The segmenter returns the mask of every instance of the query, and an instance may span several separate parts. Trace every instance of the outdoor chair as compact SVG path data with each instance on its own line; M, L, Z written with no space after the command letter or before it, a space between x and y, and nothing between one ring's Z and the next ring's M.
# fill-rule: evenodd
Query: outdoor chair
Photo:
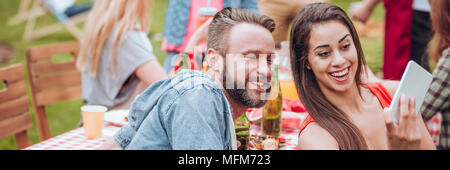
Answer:
M19 149L22 149L29 146L29 141L27 133L27 129L29 129L33 126L31 116L29 113L29 105L26 90L23 67L22 64L16 64L0 69L0 80L2 84L0 88L0 139L8 136L15 135L16 142Z
M23 35L23 40L28 41L44 37L65 28L74 36L80 41L82 34L82 30L75 26L83 21L84 21L87 16L89 12L87 11L71 17L68 17L55 11L53 7L45 2L45 0L22 0L18 10L18 14L10 19L9 24L12 25L18 24L26 21L25 31ZM51 25L47 25L40 27L35 26L43 24L35 24L40 19L45 19L47 13L51 15L59 21Z
M70 100L81 98L81 73L76 68L75 64L79 49L79 42L65 42L65 43L46 45L31 48L27 50L26 58L27 62L28 74L32 96L33 106L35 110L35 114L39 135L41 140L47 139L51 136L45 108L48 105ZM63 55L67 55L67 54L74 58L70 61L60 62L51 61L53 56Z

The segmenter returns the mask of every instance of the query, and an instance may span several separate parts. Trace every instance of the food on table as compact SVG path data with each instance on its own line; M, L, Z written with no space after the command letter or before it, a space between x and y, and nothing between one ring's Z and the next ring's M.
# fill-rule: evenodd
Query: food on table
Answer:
M278 142L273 138L269 138L267 139L262 142L263 148L265 150L278 150Z
M251 135L250 138L249 145L249 149L252 150L278 150L280 145L280 141L282 140L285 141L285 139L279 137L273 136L255 135Z

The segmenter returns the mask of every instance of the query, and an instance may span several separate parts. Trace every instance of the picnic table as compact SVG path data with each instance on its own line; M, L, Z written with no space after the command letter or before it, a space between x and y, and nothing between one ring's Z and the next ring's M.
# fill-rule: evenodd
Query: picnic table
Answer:
M92 150L99 149L102 144L106 142L106 138L112 137L121 127L120 125L107 122L105 122L102 131L102 137L96 139L90 140L87 139L84 134L84 128L82 127L78 128L28 147L24 150ZM283 116L285 117L284 122L290 122L288 123L283 123L280 138L282 138L284 142L280 143L279 150L293 150L297 149L298 137L299 132L300 128L299 127L301 123L307 115L307 113L295 113L287 111L283 111ZM439 138L440 124L440 117L436 116L427 122L427 127L432 137L435 144L437 143ZM256 123L251 122L250 127L250 135L261 135L261 127Z
M89 140L85 137L83 127L78 128L36 144L29 147L25 148L25 150L94 150L99 148L105 142L107 137L112 137L121 127L111 123L104 122L103 132L103 136L100 138ZM281 136L287 141L281 144L280 145L280 150L291 150L297 148L297 136L300 129L290 128L283 128ZM260 134L260 125L251 124L251 129L250 134Z
M102 144L106 142L106 137L111 137L121 128L113 124L105 122L102 131L103 136L96 139L88 140L85 136L83 127L77 128L68 132L62 134L36 144L28 147L23 150L95 150L99 148Z
M102 133L102 137L96 139L88 140L85 136L83 126L49 139L28 147L24 150L95 150L101 148L102 144L106 142L106 139L112 137L121 127L121 125L116 124L108 122L104 122ZM292 128L283 128L282 130L281 137L286 141L282 143L281 142L279 150L283 150L296 149L297 143L297 136L300 129ZM250 127L250 135L260 134L260 126L256 124L252 123Z

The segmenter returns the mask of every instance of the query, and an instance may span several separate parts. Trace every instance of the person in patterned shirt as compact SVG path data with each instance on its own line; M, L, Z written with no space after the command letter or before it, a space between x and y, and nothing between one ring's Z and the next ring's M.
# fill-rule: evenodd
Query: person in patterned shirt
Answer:
M442 115L442 122L440 131L439 141L437 145L437 149L441 149L450 150L450 75L450 16L448 12L450 9L450 1L434 0L430 0L431 10L431 19L435 33L433 38L429 44L427 51L430 57L436 61L439 60L433 73L433 79L429 89L424 99L424 102L421 108L421 112L425 121L427 121L440 112ZM442 55L438 55L442 53Z

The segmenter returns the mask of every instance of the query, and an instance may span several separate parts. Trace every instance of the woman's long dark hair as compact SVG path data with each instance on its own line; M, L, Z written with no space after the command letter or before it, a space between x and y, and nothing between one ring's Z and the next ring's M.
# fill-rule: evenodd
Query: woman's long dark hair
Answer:
M358 62L355 80L361 97L360 86L362 85L361 80L361 70L366 64L360 42L356 31L352 22L343 10L337 6L325 3L314 3L306 6L296 17L293 23L290 36L290 41L291 65L296 86L298 92L301 100L304 104L309 114L319 125L330 133L336 140L341 150L356 150L367 149L367 145L361 132L347 115L340 109L331 103L322 92L319 86L313 71L307 69L309 45L311 30L314 24L329 21L338 21L346 25L350 32L358 55Z

